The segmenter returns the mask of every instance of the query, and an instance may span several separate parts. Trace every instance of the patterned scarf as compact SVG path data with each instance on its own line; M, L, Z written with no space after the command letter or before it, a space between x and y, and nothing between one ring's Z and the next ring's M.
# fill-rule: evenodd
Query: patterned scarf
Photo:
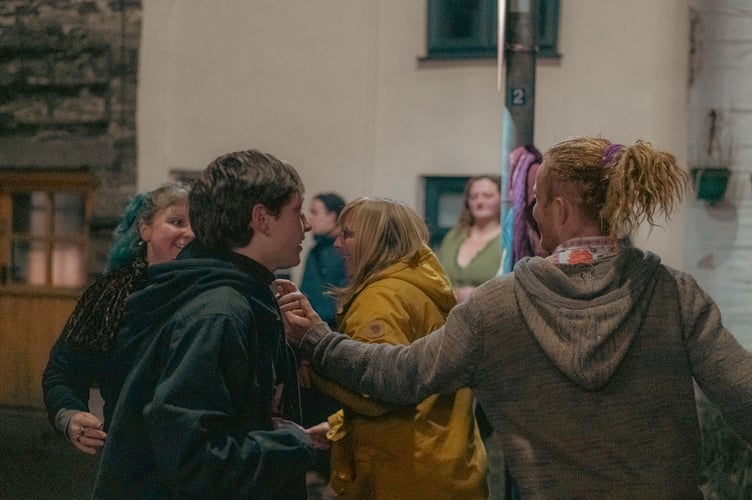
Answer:
M591 237L573 238L557 246L553 253L545 259L557 264L591 264L603 258L610 257L620 252L620 243L618 239L611 237L601 236Z
M62 340L73 348L107 352L113 345L119 326L119 322L124 310L127 297L134 291L144 286L147 280L147 263L144 255L140 255L130 263L107 273L101 276L89 286L78 301L61 334Z

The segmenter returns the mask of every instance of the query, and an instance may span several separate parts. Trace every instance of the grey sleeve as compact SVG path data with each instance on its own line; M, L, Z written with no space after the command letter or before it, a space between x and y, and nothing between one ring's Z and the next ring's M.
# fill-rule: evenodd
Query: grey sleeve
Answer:
M475 326L472 308L469 302L454 308L450 313L444 326L409 345L367 344L349 339L346 335L332 332L324 322L316 324L304 335L300 353L311 359L314 369L350 389L382 401L394 404L415 404L432 394L453 392L461 387L472 387L474 360L478 360L483 347Z
M719 407L728 423L748 442L752 443L752 364L752 354L745 349L723 325L720 311L710 296L699 287L692 277L685 275L679 278L680 301L684 323L685 343L694 378L707 397Z

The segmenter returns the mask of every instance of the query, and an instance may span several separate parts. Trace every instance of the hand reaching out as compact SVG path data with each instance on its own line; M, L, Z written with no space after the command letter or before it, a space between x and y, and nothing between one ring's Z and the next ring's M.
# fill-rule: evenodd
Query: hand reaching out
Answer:
M95 454L98 448L102 448L104 446L107 434L102 429L104 424L94 415L87 412L78 412L73 415L68 425L67 432L67 437L76 448L81 451L88 454Z
M284 317L286 323L285 328L285 332L288 342L295 347L299 347L304 336L307 330L314 324L323 321L313 309L305 295L298 291L294 291L277 297L277 300Z
M325 450L330 448L330 442L327 436L330 426L328 422L324 421L307 429L306 430L310 437L313 443L314 448L319 449Z

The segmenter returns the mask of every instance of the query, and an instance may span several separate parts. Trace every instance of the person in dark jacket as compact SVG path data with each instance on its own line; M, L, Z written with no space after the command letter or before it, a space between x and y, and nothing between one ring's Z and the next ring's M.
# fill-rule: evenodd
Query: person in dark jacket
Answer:
M294 422L301 422L294 354L284 340L282 318L271 289L275 270L298 265L305 232L311 229L302 210L303 185L294 167L270 155L252 149L223 155L211 162L191 189L189 200L191 224L196 238L174 261L149 268L150 285L130 296L114 350L119 359L135 360L124 384L112 420L95 487L94 498L221 498L306 499L305 473L314 456L310 436Z
M306 258L300 289L308 298L316 311L332 328L336 328L337 318L337 310L335 298L328 291L347 285L347 278L342 257L334 247L334 243L339 233L338 217L345 205L345 200L336 193L329 192L316 194L311 200L308 215L315 241ZM325 420L331 414L336 412L341 406L335 399L327 396L311 385L307 377L307 369L302 369L299 378L304 427L311 427ZM315 462L312 470L319 475L319 482L327 482L330 474L330 449L317 449Z
M319 316L333 328L336 326L337 309L334 297L326 293L331 289L345 286L347 279L342 258L334 247L334 243L339 231L337 223L338 216L345 205L345 200L340 196L334 193L320 193L313 197L309 210L309 217L315 242L306 259L300 290L306 295Z
M122 219L115 231L113 246L108 263L108 271L97 278L82 294L51 351L42 379L44 401L50 422L57 431L66 436L79 451L92 454L104 446L108 424L124 374L109 359L127 298L132 292L145 286L147 281L147 266L174 259L183 247L193 239L188 216L188 201L189 185L182 182L168 182L151 191L139 193L129 202ZM90 387L99 387L104 403L104 422L89 410Z

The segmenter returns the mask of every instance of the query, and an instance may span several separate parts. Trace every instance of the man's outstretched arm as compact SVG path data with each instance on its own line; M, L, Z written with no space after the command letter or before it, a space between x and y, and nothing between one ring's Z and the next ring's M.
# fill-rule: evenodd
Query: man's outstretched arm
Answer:
M313 310L305 296L296 291L278 298L287 323L286 331L289 343L298 348L300 355L310 360L315 370L353 390L392 404L415 404L431 394L452 392L461 387L472 385L472 369L482 350L483 344L476 333L470 312L465 305L456 307L450 314L444 326L409 345L367 344L352 340L345 335L332 332Z

